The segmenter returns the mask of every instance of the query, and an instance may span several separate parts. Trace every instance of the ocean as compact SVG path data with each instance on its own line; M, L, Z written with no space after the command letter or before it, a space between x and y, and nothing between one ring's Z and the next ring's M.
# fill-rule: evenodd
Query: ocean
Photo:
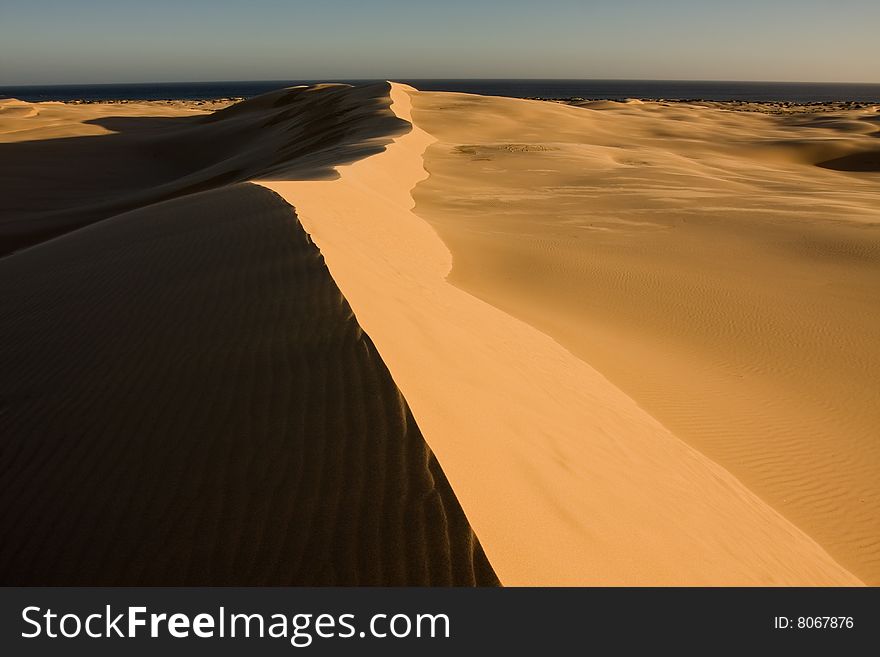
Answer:
M553 80L453 79L400 80L422 90L462 92L501 96L546 98L623 99L627 98L696 100L785 101L798 103L840 101L880 102L880 84L841 83L753 82L628 80ZM28 101L112 100L207 99L231 97L252 97L281 87L318 82L313 80L279 80L273 81L249 81L30 86L0 86L0 98L13 97ZM371 82L367 80L334 80L356 84Z

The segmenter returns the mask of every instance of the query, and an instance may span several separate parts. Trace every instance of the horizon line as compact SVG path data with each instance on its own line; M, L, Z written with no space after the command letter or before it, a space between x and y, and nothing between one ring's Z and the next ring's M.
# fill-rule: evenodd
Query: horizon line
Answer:
M793 80L743 79L672 78L611 78L527 77L519 78L485 77L364 77L325 76L321 78L286 78L181 80L109 82L18 83L12 84L0 83L0 87L7 88L42 87L74 87L78 86L149 85L245 83L290 82L329 82L336 81L359 82L392 81L492 81L515 82L543 81L550 82L676 82L705 83L742 83L824 85L853 85L880 86L880 82L846 81L815 81Z

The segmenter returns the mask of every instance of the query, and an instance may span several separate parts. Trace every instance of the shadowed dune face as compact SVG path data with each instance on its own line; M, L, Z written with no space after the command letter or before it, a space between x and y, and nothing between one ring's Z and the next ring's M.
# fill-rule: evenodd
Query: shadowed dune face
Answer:
M247 183L196 194L120 215L0 260L0 536L0 581L8 585L490 585L498 582L445 477L370 339L364 334L290 206L267 189Z
M409 124L396 118L388 109L388 85L384 83L354 88L344 85L322 85L282 89L210 114L190 112L191 116L140 107L140 113L155 112L161 116L137 116L138 108L131 108L116 117L105 112L81 122L82 107L51 104L28 118L17 112L22 105L7 102L0 117L0 256L119 213L182 195L256 178L317 179L334 177L334 166L379 152L393 135L408 129ZM55 131L57 138L28 126L43 125L51 117L65 126ZM33 109L44 105L24 104Z
M862 151L828 160L818 163L818 166L825 168L839 171L860 172L880 172L880 149L874 150Z
M876 111L869 109L809 115L775 116L684 105L608 104L579 108L550 103L448 94L414 93L414 123L440 140L425 153L429 178L414 190L415 212L432 224L453 253L452 283L541 329L602 372L677 435L719 463L817 541L865 582L880 583L880 446L877 429L880 424L880 342L880 178L876 166Z

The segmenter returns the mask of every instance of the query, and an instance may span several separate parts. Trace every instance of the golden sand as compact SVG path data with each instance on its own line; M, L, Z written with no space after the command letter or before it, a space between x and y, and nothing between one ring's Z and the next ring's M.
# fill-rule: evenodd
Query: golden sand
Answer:
M9 540L1 563L31 580L63 581L66 572L103 582L206 583L244 572L252 583L334 582L461 583L524 585L851 585L880 582L878 349L880 270L877 108L774 114L686 104L600 102L580 105L416 91L391 84L352 89L326 85L277 91L239 104L146 103L88 104L0 102L0 242L9 300L1 326L8 364L0 420L17 444L0 517ZM200 476L180 478L161 452L146 460L160 427L164 449L192 455L218 439L231 450L190 464ZM347 531L393 541L344 541L354 552L334 552L333 565L313 566L324 540ZM295 548L273 517L291 520L297 504L307 505L312 539ZM283 255L285 229L296 244L301 226L327 260L323 275L309 278L318 251ZM201 516L212 531L187 533L194 523L163 525L152 502ZM130 557L103 571L81 557L95 540ZM398 499L413 481L425 486L425 508L382 494L383 475ZM339 501L366 486L370 502L339 523ZM103 524L71 524L98 503L114 511ZM15 509L38 502L47 523L28 526ZM330 354L320 366L290 356L320 347ZM201 549L212 553L210 572L187 569ZM381 437L381 452L365 467L370 435ZM279 193L297 214L274 195L257 193L250 179ZM412 446L405 461L389 452L403 441ZM204 507L182 504L180 496L207 497ZM299 294L318 304L292 311ZM145 518L145 526L124 528L128 517ZM48 540L52 532L71 532L67 542ZM406 521L385 533L384 517ZM207 337L226 347L197 348ZM257 531L263 543L241 542Z
M591 103L586 109L532 101L449 94L414 93L415 122L438 139L424 156L430 177L415 189L416 213L431 223L454 256L450 282L538 328L597 369L674 434L723 467L867 582L880 583L880 384L880 143L880 114L876 108L776 116L683 104Z
M471 193L483 198L498 199L498 191L480 179L471 184L446 178L432 166L431 149L446 148L427 129L436 126L420 119L427 104L452 109L460 96L421 94L396 83L391 92L397 116L414 120L413 131L394 140L383 153L339 168L339 180L320 182L263 182L295 204L305 227L321 247L333 275L409 401L428 442L436 452L503 583L512 584L853 584L859 581L837 563L814 540L750 490L740 480L670 431L592 366L533 325L466 292L446 279L459 248L453 239L446 244L422 218L423 189L434 189L447 200L441 214L454 224L463 214L453 208ZM502 99L525 109L501 124L521 131L546 129L533 121L544 111L574 114L586 110ZM501 176L501 205L509 208L530 195L524 185L535 173L527 170ZM498 149L527 160L554 151L542 144L531 147L521 141ZM466 111L452 111L449 121L463 131L485 120ZM475 233L505 232L485 218L469 216ZM472 252L490 273L491 252ZM561 189L547 195L549 204L566 203ZM465 97L466 102L493 104L495 100ZM540 235L513 240L540 243ZM412 187L420 206L413 213ZM456 152L466 163L474 154Z

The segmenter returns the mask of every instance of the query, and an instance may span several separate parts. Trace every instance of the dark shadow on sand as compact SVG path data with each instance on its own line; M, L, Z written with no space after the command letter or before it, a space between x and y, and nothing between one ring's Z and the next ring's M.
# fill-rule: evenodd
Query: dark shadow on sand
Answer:
M187 194L254 179L333 179L336 167L382 151L389 140L411 128L391 112L387 82L358 87L331 85L283 89L241 102L207 116L187 117L109 117L89 122L112 130L114 134L0 144L0 256L7 254L120 213Z

